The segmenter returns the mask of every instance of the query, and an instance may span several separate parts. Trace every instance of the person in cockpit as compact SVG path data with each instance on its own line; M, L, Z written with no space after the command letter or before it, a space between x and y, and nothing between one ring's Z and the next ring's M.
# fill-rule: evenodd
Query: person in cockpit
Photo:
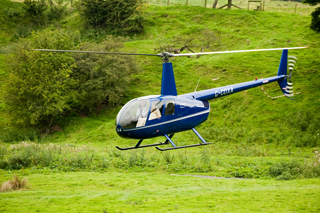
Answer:
M153 120L154 119L162 117L161 116L161 114L158 108L157 109L154 102L152 105L151 113L149 117L149 120Z
M136 120L138 120L136 127L144 126L146 122L146 120L148 113L147 103L144 101L143 101L140 106L137 110L136 114L132 117Z

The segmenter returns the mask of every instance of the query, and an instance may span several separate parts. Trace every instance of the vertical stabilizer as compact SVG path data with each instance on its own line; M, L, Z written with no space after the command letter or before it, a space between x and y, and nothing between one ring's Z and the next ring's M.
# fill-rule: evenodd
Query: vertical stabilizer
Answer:
M277 73L278 76L284 75L287 75L288 57L288 50L286 49L284 49L282 53L281 59L278 71L278 75ZM285 90L286 90L287 84L287 79L283 79L285 80L278 81L279 85L281 89L284 94L287 94Z
M167 63L163 63L162 78L161 91L161 95L170 95L177 96L177 93L175 81L172 64L173 63L169 62Z

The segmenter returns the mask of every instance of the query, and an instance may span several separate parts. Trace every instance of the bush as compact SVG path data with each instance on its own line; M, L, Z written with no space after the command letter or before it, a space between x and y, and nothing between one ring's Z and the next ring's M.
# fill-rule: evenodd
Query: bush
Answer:
M317 8L311 13L312 19L310 26L311 29L317 32L320 32L320 7ZM320 4L320 0L304 0L303 3L308 4L312 6L317 6L315 5Z
M310 26L311 29L317 32L320 32L320 7L319 7L315 9L316 10L311 13L312 19Z
M77 83L77 87L76 89L78 94L77 107L87 110L94 110L98 105L105 104L111 106L118 105L121 101L121 99L129 84L129 75L138 71L138 67L133 57L129 56L124 56L100 54L74 54L73 56L76 62L76 67L74 67L72 77ZM80 50L89 50L109 52L119 52L123 47L124 38L118 37L107 36L104 42L99 44L91 43L87 43L82 46Z
M50 7L48 9L47 16L49 21L55 20L59 20L67 14L67 4L63 4L64 0L56 0L56 4L50 5Z
M7 130L2 130L2 134L0 136L0 140L4 142L13 142L18 141L33 140L37 139L40 135L39 131L35 129L31 128L24 129L10 128L5 129Z
M143 32L143 28L142 24L143 20L142 11L143 5L140 0L84 0L79 3L77 7L81 15L88 25L95 27L100 27L107 28L111 31L118 34L126 34L139 33Z
M50 127L55 118L61 114L64 110L69 109L69 102L74 98L74 93L70 89L75 82L70 76L72 69L75 65L74 60L69 53L50 53L46 52L32 51L33 48L56 49L72 49L76 43L78 38L78 33L69 33L62 31L55 31L51 32L39 33L33 35L33 41L24 41L14 50L14 54L8 58L7 62L8 68L6 71L7 75L7 79L3 88L3 100L12 116L11 117L12 123L28 126L29 125L39 125L44 128L46 133L49 133Z
M296 161L295 160L291 160L293 161L277 163L269 168L269 174L274 177L278 178L279 180L294 179L297 175L301 174L301 169L302 165Z
M5 8L4 13L6 20L14 22L16 22L20 21L23 17L23 12L20 10L16 10L9 8L11 9L6 9Z
M24 8L26 15L25 13L26 18L30 19L33 22L40 25L45 24L46 20L44 13L47 9L47 5L45 1L45 0L36 1L34 0L26 0L24 1L23 10Z

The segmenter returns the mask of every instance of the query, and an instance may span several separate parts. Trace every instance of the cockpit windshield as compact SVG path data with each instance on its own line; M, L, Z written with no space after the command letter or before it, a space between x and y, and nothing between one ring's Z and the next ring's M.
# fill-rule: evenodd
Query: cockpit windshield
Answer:
M125 108L124 106L123 109L123 113L121 109L120 113L119 111L120 121L117 119L117 120L122 128L125 129L143 126L145 126L146 120L149 112L150 104L149 100L147 99L141 99L143 100L138 100L134 102L133 102Z

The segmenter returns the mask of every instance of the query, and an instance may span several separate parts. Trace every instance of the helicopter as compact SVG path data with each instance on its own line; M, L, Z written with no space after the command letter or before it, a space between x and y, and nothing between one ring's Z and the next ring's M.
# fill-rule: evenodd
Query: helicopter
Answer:
M302 49L308 47L290 47L288 48L259 49L230 51L210 52L175 54L166 52L157 54L121 53L104 52L63 50L35 49L37 51L46 51L84 53L108 54L129 55L133 55L156 56L161 58L163 62L161 87L161 91L159 95L152 95L136 98L131 100L122 107L117 116L115 122L116 126L115 130L120 137L135 139L139 140L135 146L124 148L117 146L115 147L120 150L129 150L156 146L156 150L165 151L213 144L206 141L198 132L195 128L196 127L207 120L210 110L210 104L208 101L245 90L274 82L278 82L284 97L294 100L293 96L298 93L293 92L293 84L291 80L293 68L297 58L293 56L288 56L288 50L297 49ZM215 88L178 95L174 75L172 63L168 61L171 57L196 56L214 54L239 53L244 52L270 51L282 50L282 53L278 70L277 76L270 77L231 85ZM196 144L180 146L176 146L172 139L175 133L182 132L188 130L192 130L200 140L201 142ZM141 145L144 139L154 138L155 137L163 136L166 138L165 142L157 143L153 144ZM158 146L170 144L173 146L164 149ZM286 74L289 68L290 74Z

